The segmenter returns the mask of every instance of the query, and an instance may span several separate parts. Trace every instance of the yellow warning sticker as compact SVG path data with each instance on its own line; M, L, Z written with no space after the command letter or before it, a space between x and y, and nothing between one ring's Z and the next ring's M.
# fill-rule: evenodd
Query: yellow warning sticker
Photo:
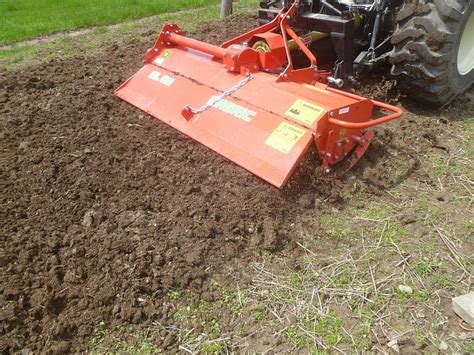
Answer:
M289 117L297 120L303 123L310 125L319 119L324 111L324 108L315 104L301 99L297 99L293 104L287 111L285 115Z
M304 129L295 126L283 121L279 125L271 134L266 141L265 144L283 153L287 154L291 151L294 146L306 132Z
M340 139L344 138L346 134L346 130L345 128L341 128L339 131L339 135Z
M330 92L327 90L323 89L316 86L311 85L307 84L304 84L305 87L321 93L327 94Z

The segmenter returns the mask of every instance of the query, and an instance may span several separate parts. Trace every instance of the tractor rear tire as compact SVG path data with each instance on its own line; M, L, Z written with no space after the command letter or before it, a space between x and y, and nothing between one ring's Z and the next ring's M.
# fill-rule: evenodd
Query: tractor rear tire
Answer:
M417 0L405 2L396 16L397 25L391 40L394 48L390 55L390 61L392 65L391 73L396 77L399 87L410 97L420 101L438 106L448 104L460 94L467 90L474 83L474 17L473 13L474 1L470 0Z

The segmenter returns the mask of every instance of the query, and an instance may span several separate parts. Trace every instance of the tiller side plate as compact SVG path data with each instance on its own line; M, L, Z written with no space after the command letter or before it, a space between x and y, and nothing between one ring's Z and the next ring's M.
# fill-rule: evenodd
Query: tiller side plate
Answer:
M301 41L289 27L285 16L218 47L187 38L176 25L165 26L154 47L147 52L146 65L117 89L115 93L119 97L203 144L277 187L283 187L310 145L314 140L324 168L329 171L331 165L341 162L350 152L357 151L357 161L365 151L372 136L365 133L366 128L399 117L402 112L397 108L330 88L322 82L327 81L328 73L316 71L316 60ZM287 38L287 34L301 47L312 63L310 67L296 70L292 67ZM271 51L265 52L250 49L251 41L266 41ZM390 115L371 121L374 106L390 111ZM271 73L276 66L280 67L285 64L286 68L277 76ZM284 35L270 32L279 27ZM291 7L284 15L292 17ZM248 46L235 44L247 40Z

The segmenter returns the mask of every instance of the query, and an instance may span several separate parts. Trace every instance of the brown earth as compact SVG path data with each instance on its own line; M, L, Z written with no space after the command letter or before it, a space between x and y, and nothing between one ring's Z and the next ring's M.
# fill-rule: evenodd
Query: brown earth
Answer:
M1 217L1 313L0 348L3 354L26 349L41 352L48 350L57 352L86 350L95 326L102 320L113 327L127 324L172 323L166 303L168 292L173 289L190 290L197 295L207 295L213 290L209 280L217 274L245 285L245 267L263 251L298 255L295 244L303 233L290 228L293 222L313 231L321 227L317 219L318 211L334 209L339 212L357 191L366 194L368 200L413 174L424 176L415 158L417 152L443 145L436 140L440 134L451 129L453 122L420 117L412 111L401 121L380 128L370 151L359 165L341 181L324 181L317 177L317 157L312 151L284 190L277 190L218 155L116 98L112 91L141 66L144 53L156 32L143 33L140 43L109 45L105 53L79 55L71 59L57 60L14 72L0 72ZM240 17L219 26L203 26L192 36L215 43L231 37L254 25L254 18ZM395 180L386 173L390 155L405 156L408 163L405 174ZM177 351L176 339L165 339L160 346L169 351Z

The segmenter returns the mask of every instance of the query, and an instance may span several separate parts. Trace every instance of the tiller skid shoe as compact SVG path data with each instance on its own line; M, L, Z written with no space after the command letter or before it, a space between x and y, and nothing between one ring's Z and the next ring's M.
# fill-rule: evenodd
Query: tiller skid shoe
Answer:
M307 46L319 33L313 33L303 38L298 37L289 25L289 21L296 12L297 1L288 9L284 9L273 21L225 43L220 47L187 38L177 25L165 25L155 44L146 54L146 65L117 89L115 93L119 97L189 136L277 187L285 185L298 163L314 141L325 172L329 173L333 165L350 160L349 169L364 153L374 135L367 128L401 117L402 112L399 108L328 87L328 81L335 81L327 71L318 71L316 59ZM293 67L291 50L301 50L311 63L308 68L297 69ZM374 107L387 111L388 115L372 120Z

